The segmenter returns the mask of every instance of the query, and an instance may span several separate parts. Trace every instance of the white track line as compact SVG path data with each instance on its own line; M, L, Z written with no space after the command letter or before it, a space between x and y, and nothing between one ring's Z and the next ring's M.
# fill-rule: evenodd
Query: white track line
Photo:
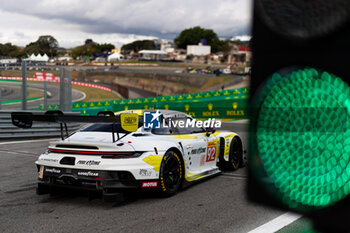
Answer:
M74 103L75 102L79 102L85 99L86 97L86 93L82 91L80 91L76 89L72 88L76 91L79 92L83 95L81 98L71 101Z
M302 217L302 215L297 214L290 212L286 212L286 213L268 222L253 230L248 232L249 233L272 233L277 231L290 224L298 219Z
M2 142L1 141L0 145L15 144L25 143L36 142L48 141L52 140L56 140L58 139L54 139L50 138L52 139L42 139L34 140L18 141Z

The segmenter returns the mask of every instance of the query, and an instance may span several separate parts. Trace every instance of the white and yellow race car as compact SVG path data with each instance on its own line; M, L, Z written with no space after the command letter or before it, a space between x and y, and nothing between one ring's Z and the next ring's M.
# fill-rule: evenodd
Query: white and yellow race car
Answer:
M62 140L51 142L46 152L40 155L36 163L38 170L38 194L48 193L51 187L69 187L81 189L98 190L107 195L121 189L132 189L157 190L165 196L173 195L181 188L191 183L220 173L222 169L236 169L244 165L244 149L241 137L234 132L209 130L198 126L195 120L188 115L177 111L159 110L154 118L160 117L161 121L157 127L146 127L144 113L143 111L134 112L130 111L117 114L110 112L103 112L96 116L87 116L65 115L58 111L49 111L45 114L16 112L12 114L13 124L23 128L30 128L33 121L57 122L61 124L62 134ZM73 122L90 123L89 125L67 137L63 137L66 122ZM180 121L189 122L190 127L179 127L185 125Z

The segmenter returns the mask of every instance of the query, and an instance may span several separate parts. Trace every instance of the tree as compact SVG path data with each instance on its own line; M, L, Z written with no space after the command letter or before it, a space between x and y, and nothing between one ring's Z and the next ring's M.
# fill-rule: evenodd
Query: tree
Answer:
M58 42L57 41L53 36L47 35L42 35L44 36L40 36L37 41L33 42L32 42L25 47L25 53L30 54L34 53L35 54L47 54L51 57L53 57L57 55Z
M58 41L53 37L49 35L44 35L46 36L40 36L37 42L42 50L43 50L43 52L47 54L51 57L55 56L57 55Z
M121 49L124 50L128 51L132 51L137 52L141 50L152 50L156 49L156 47L153 40L138 40L131 43L123 45Z
M79 57L89 56L89 57L93 56L93 54L98 52L96 48L90 45L83 45L81 46L75 47L72 51L72 57L75 59Z
M91 39L86 39L84 45L79 46L74 48L72 51L72 57L76 59L77 57L81 57L88 56L90 57L94 55L94 53L98 53L109 52L116 47L113 44L107 43L100 44L95 42Z
M11 44L12 43L1 44L0 42L0 56L11 57L18 57L18 58L23 56L24 54L22 49L16 46Z
M205 39L207 40L207 44L211 46L211 48L212 52L216 52L221 51L222 47L225 43L219 39L217 35L213 30L209 29L205 29L198 26L196 27L190 28L183 30L175 40L174 40L178 48L186 49L188 44L189 45L196 45L202 40L200 39Z
M101 44L97 44L97 49L101 52L109 52L114 49L115 49L115 46L112 44L108 43L105 43Z
M85 45L89 45L95 43L95 41L94 43L92 39L86 39L85 41Z

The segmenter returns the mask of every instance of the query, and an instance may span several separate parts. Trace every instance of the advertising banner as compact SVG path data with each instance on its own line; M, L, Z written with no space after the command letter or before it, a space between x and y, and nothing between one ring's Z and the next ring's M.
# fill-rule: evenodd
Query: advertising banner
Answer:
M85 115L96 115L99 111L103 111L107 110L117 112L126 110L145 109L149 110L156 109L164 109L182 111L196 118L221 118L242 119L247 118L247 103L249 95L249 88L241 88L239 89L194 93L190 94L144 98L132 99L125 99L108 101L88 102L81 102L73 103L72 106L73 111L78 111ZM47 110L52 110L59 109L59 105L49 105Z

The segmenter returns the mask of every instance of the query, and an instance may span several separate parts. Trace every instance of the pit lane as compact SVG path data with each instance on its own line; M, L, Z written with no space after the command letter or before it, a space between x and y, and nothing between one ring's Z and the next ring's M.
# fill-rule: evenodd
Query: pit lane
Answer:
M105 203L100 199L88 200L87 196L67 194L37 196L35 192L37 172L34 163L40 153L46 150L49 140L42 139L32 141L0 143L0 232L76 232L80 231L87 232L247 232L283 214L283 212L256 205L246 200L245 187L247 179L247 172L245 168L232 172L226 172L218 176L192 186L169 198L163 198L157 197L151 193L145 193L137 194L129 200L118 205L111 203ZM240 133L247 145L246 123L226 123L223 128Z

